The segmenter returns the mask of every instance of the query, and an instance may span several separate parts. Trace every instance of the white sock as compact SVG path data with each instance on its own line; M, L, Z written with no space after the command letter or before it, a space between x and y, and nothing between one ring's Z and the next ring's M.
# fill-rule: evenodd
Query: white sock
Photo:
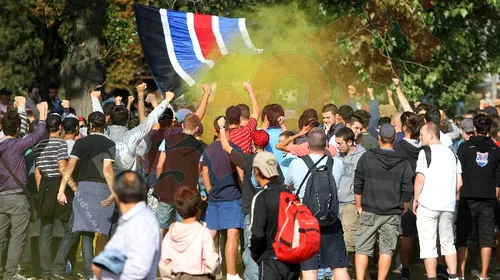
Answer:
M229 274L227 274L227 280L241 280L241 279L238 274L233 275Z

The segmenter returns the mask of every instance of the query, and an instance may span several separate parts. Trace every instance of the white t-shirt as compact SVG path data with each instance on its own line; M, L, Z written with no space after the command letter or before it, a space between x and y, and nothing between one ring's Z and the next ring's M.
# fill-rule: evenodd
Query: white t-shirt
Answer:
M430 145L431 151L431 163L428 169L427 162L424 150L421 150L417 161L416 172L424 175L424 185L421 193L418 199L420 205L430 210L437 211L455 211L456 197L456 184L457 174L461 174L462 170L460 162L449 148L441 144Z
M452 140L450 136L441 132L440 133L440 141L442 145L446 147L451 149L452 148L453 144Z

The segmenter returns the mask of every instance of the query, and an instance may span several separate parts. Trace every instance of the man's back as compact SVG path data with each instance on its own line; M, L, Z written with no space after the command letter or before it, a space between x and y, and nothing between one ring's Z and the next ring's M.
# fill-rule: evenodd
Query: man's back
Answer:
M209 194L209 200L219 202L236 200L241 198L241 192L239 186L239 182L238 175L236 171L236 167L230 160L229 154L223 150L222 146L220 141L215 141L207 147L204 152L202 157L202 165L207 166L209 170L210 180L212 187ZM242 150L238 147L230 142L234 149Z
M429 210L438 211L455 211L456 195L456 189L457 173L461 173L461 166L459 161L450 149L441 144L429 145L431 156L431 162L428 168L426 156L426 152L423 150L420 151L417 163L416 172L425 176L423 189L418 198L418 203Z
M460 196L464 198L473 198L496 199L495 187L500 186L500 151L491 138L484 136L475 136L470 138L470 140L465 142L460 145L457 155L462 165L463 177L463 186L461 190Z
M162 202L173 203L175 193L179 187L186 186L192 188L196 188L198 182L199 172L199 161L203 152L203 148L201 142L191 135L181 133L179 134L172 134L165 137L164 147L160 147L166 154L166 159L163 168L163 172L154 186L156 194Z

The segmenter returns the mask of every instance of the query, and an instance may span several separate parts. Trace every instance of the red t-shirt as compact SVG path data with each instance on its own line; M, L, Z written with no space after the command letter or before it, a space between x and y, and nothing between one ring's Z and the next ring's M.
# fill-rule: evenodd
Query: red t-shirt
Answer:
M251 134L256 130L257 124L257 120L254 118L250 118L245 126L242 126L238 128L231 129L229 137L231 142L232 142L243 150L244 153L250 154L252 153L251 144Z
M499 148L500 146L500 142L495 141L495 143Z

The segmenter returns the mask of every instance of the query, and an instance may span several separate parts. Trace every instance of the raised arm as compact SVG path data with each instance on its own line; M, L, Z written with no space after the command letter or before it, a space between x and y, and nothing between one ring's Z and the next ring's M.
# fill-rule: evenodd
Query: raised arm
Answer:
M63 113L62 118L64 119L66 116L70 114L70 110L69 112L70 106L70 101L68 100L64 100L62 101Z
M99 112L103 113L103 111L100 100L101 92L96 90L97 91L92 91L91 93L92 111L95 112Z
M20 116L21 120L20 133L21 135L25 135L28 131L29 123L26 111L26 98L22 96L16 96L15 99L15 106L17 107L18 115Z
M414 112L410 105L401 88L399 79L395 78L394 77L393 82L396 87L397 96L399 101L402 106L404 111L413 112Z
M138 95L138 115L139 119L141 122L145 120L145 103L144 97L146 88L146 84L144 83L140 83L136 88Z
M304 126L300 132L294 135L289 137L282 141L277 143L275 146L276 149L286 152L290 152L290 150L289 145L298 138L299 138L307 134L311 129L312 128L306 125L307 126Z
M233 148L230 144L226 134L225 131L226 120L225 117L222 117L218 119L218 124L220 131L219 135L223 150L227 152L230 155L233 149Z
M24 151L25 151L37 144L37 143L45 137L46 133L46 124L45 119L46 121L48 110L48 106L47 102L42 102L37 105L37 107L40 113L39 124L37 128L34 133L29 134L25 137L19 140L19 145L18 147Z
M367 91L369 95L370 99L370 103L369 105L371 117L369 122L369 126L367 127L378 127L378 122L380 118L380 114L378 106L380 106L379 105L374 96L373 92L373 88L368 88Z
M206 112L208 104L208 101L212 91L210 86L208 84L204 84L206 85L203 85L203 96L200 104L197 110L196 111L196 115L200 118L198 119L202 120Z
M260 110L259 105L257 100L252 86L249 82L245 82L243 85L243 87L248 94L251 102L252 112L251 117L257 120L258 120L260 114Z

